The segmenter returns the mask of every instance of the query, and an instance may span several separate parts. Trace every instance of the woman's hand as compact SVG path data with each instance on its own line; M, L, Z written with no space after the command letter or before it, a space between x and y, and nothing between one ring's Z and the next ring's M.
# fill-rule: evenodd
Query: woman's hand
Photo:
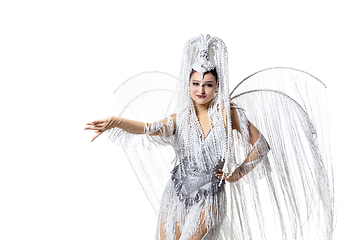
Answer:
M91 142L93 141L105 131L104 126L106 126L111 118L112 117L108 117L100 120L96 120L90 123L85 124L88 126L83 130L95 130L95 134L91 141Z
M241 178L241 174L237 171L236 170L231 174L233 175L227 176L226 177L221 169L218 169L219 173L215 174L216 177L221 180L222 179L224 179L228 182L233 183L237 181ZM223 177L224 174L224 178Z

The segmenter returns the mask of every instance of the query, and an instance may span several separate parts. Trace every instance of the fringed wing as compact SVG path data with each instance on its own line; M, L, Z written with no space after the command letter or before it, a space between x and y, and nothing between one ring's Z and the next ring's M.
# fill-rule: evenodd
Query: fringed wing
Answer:
M283 68L275 68L258 72L241 82L232 93L232 101L239 107L245 109L247 117L261 132L269 144L271 149L260 175L256 173L256 168L245 177L247 181L241 180L234 184L230 184L230 193L229 216L233 239L332 239L332 234L334 222L333 209L334 198L332 169L330 155L329 140L327 130L326 96L324 84L309 74L298 70ZM240 133L234 135L235 143L242 141L246 149L249 149ZM263 176L262 180L257 181L259 175Z
M110 132L109 136L111 140L122 146L127 157L136 175L155 211L157 214L162 193L169 178L170 178L171 164L175 156L173 149L170 145L172 144L172 136L167 137L163 136L151 136L144 134L132 134L118 128L114 128ZM160 72L144 72L133 77L127 80L115 90L115 97L121 110L119 116L125 118L150 123L154 122L153 127L160 125L157 121L164 119L171 114L174 108L174 94L173 90L177 79L169 74ZM173 121L170 119L167 124L174 125ZM172 130L174 126L167 126Z
M132 116L133 113L138 111L135 109L129 109L128 104L132 103L133 104L143 105L142 99L148 102L153 103L153 107L144 112L149 114L138 113L134 116L141 119L133 119L140 121L158 121L159 119L163 119L174 112L174 102L173 100L175 97L173 93L169 99L167 94L166 98L158 92L162 90L174 91L176 82L178 81L176 77L165 72L153 71L149 71L147 72L143 72L133 76L123 82L114 92L116 107L121 110L120 115L125 116ZM161 110L161 112L154 113L155 110ZM122 114L126 110L128 112L124 115ZM152 91L158 91L156 94L156 92L150 93ZM154 109L159 105L159 109ZM147 94L143 93L150 92Z

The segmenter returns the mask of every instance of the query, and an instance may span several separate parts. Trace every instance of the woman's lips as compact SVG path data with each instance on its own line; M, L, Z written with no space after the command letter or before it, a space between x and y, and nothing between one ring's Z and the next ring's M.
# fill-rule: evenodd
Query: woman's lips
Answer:
M203 95L197 95L197 97L202 99L206 97Z

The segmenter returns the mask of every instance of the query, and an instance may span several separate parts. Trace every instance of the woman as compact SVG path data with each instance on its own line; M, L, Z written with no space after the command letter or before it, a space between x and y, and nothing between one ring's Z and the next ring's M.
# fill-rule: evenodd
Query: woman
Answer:
M151 124L122 118L111 117L89 123L85 129L97 131L92 141L105 131L112 129L116 132L113 136L125 134L145 134L151 142L171 145L174 149L175 155L175 162L170 179L163 194L159 213L159 221L156 239L194 240L199 239L248 239L256 237L266 239L260 200L257 187L251 184L259 176L266 175L270 189L274 190L270 194L278 212L283 238L287 239L286 233L293 234L293 239L304 236L297 220L303 220L302 214L296 212L294 217L290 217L290 226L285 226L281 199L284 199L286 206L299 205L292 192L296 188L289 184L286 178L278 188L286 186L291 190L279 199L270 169L267 155L270 149L269 145L262 134L246 117L243 110L230 101L228 82L227 48L221 39L202 36L189 40L185 46L183 59L179 81L176 87L177 94L175 112L166 119ZM258 173L254 173L248 178L251 196L247 199L244 195L246 188L240 179L257 168ZM256 224L251 232L250 224ZM253 207L255 217L251 216L252 211ZM226 189L231 190L230 194L226 193Z

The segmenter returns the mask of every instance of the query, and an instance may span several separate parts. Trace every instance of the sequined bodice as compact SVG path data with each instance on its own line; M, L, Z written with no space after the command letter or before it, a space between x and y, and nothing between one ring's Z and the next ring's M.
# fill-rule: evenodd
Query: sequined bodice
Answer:
M191 157L181 156L179 163L174 168L172 172L172 178L177 194L181 201L185 201L185 205L189 206L200 200L204 197L211 195L219 191L223 184L214 174L218 173L218 169L222 169L224 164L221 157L219 157L219 152L217 141L211 128L205 139L201 141L201 146L198 153L198 156L190 158Z

